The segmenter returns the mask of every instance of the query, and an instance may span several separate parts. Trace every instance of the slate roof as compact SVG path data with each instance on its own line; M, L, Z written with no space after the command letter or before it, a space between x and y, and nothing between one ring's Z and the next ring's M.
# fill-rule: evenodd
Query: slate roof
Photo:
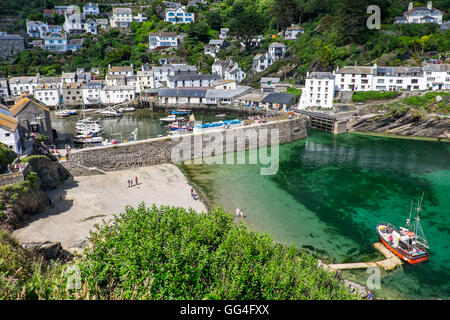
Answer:
M130 8L117 7L113 8L113 14L131 14L132 12L131 8Z
M186 73L180 73L169 77L169 80L173 81L192 80L219 80L220 78L218 75L214 74L204 74Z
M27 97L22 97L18 99L17 98L15 105L10 108L11 115L15 117L16 116L29 105L32 104L36 105L41 108L48 112L49 112L49 109L45 107L33 100L29 100L31 99Z
M207 89L194 89L178 88L174 89L168 88L161 88L163 89L159 89L158 95L162 97L195 97L202 98L206 97Z
M338 74L374 74L375 70L376 69L372 67L356 66L347 66L341 69L336 72Z
M313 72L306 78L311 79L334 79L335 77L332 73L328 72Z
M297 97L293 94L286 93L282 92L276 92L268 94L266 97L263 98L261 102L264 103L273 103L285 105L291 105L295 104L295 97Z
M237 86L236 89L228 90L230 89L213 89L207 90L206 97L209 98L230 98L230 99L242 94L252 89L248 86Z

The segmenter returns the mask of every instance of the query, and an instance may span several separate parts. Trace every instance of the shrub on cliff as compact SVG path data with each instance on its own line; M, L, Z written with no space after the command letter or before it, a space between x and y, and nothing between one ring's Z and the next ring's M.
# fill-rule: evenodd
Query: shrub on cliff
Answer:
M91 296L104 299L114 298L133 299L350 299L355 298L331 274L317 267L317 260L305 254L298 254L295 248L285 246L274 241L269 235L248 231L244 225L235 226L231 216L218 209L205 213L171 207L147 208L142 204L136 209L128 208L114 220L99 228L97 232L91 234L92 246L86 250L86 256L80 263L82 283L86 283Z
M388 91L359 91L353 93L352 100L354 102L364 102L372 100L386 100L393 99L397 97L401 94L400 92Z
M7 172L7 170L8 164L12 163L14 160L16 156L16 154L10 149L5 145L2 143L0 143L0 166L1 164L0 170L0 174Z

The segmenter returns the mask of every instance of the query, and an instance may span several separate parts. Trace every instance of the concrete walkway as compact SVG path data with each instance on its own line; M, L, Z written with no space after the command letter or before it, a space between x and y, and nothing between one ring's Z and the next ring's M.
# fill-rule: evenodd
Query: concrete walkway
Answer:
M353 263L333 264L327 265L326 268L332 271L342 270L357 269L365 269L373 267L377 267L381 268L385 270L393 270L398 267L402 265L402 261L393 253L389 250L380 242L373 243L374 248L378 250L382 254L386 257L386 259L374 262L359 262Z
M78 244L87 238L90 230L94 230L94 225L110 219L116 214L124 211L125 206L129 205L136 207L143 201L148 207L154 204L158 206L163 205L179 206L187 208L192 208L200 212L206 211L206 207L198 200L196 201L192 199L187 179L177 167L171 164L165 164L156 166L109 172L103 175L85 176L75 177L73 181L67 182L60 188L49 193L50 199L54 201L54 207L34 216L32 220L23 228L16 230L13 234L21 243L50 241L55 242L60 242L64 248L70 251L75 251ZM138 184L128 188L128 179L133 179L138 176ZM59 199L62 194L63 200Z

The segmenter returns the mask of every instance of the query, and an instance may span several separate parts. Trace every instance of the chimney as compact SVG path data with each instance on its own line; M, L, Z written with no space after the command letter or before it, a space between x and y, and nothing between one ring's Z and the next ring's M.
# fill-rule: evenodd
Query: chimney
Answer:
M432 1L428 1L430 2L427 2L427 7L430 11L432 8Z
M408 11L409 11L413 9L413 4L411 1L408 6Z

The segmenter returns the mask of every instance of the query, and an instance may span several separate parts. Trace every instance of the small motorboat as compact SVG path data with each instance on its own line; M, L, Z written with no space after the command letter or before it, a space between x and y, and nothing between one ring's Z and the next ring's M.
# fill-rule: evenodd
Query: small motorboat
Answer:
M98 125L94 126L96 125L91 126L87 125L89 126L77 127L75 128L76 132L80 134L98 134L102 132L102 127Z
M60 118L63 118L73 116L78 114L78 111L76 110L69 110L65 109L67 110L60 110L55 112L55 115Z
M192 110L188 107L181 107L175 110L173 110L170 112L174 115L188 115L192 113Z
M400 258L410 264L415 264L428 260L429 255L427 251L429 247L420 223L419 214L423 198L419 203L417 209L417 214L414 222L411 224L411 218L412 206L411 204L410 217L406 221L406 227L401 227L398 229L390 223L384 222L379 222L376 227L376 231L380 239L384 246Z
M99 144L103 142L105 140L101 137L96 137L95 135L86 134L82 135L75 136L72 141L76 144Z
M126 112L131 112L137 110L133 107L128 107L124 108L120 108L119 111L123 113Z
M178 117L175 115L171 114L166 117L162 118L160 118L160 122L165 123L172 123L177 121L178 122L182 122L186 120L182 117Z
M171 123L168 125L170 129L174 131L177 130L187 131L191 131L192 129L190 125L186 125L184 122L180 122L176 121L176 122Z
M123 112L120 111L113 108L108 108L100 112L101 115L107 117L119 117L123 116Z

